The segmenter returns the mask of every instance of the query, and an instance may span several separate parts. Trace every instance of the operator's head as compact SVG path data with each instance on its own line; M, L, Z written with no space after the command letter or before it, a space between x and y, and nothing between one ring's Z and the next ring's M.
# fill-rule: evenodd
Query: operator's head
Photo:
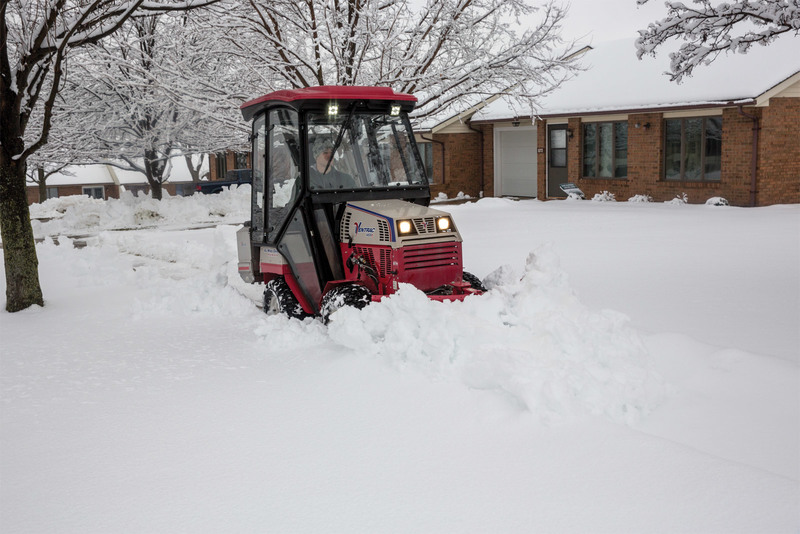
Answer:
M313 144L312 149L312 154L317 166L320 171L324 170L333 153L333 146L329 139L323 138L317 138Z
M317 138L314 143L312 149L312 154L315 159L325 152L332 152L333 146L331 142L326 138Z

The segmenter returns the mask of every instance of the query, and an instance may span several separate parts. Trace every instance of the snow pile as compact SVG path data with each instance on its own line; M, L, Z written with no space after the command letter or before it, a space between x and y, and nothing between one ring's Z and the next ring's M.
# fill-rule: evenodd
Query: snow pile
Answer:
M714 206L729 206L730 204L728 200L722 197L712 197L705 202L705 205Z
M466 194L462 191L458 191L460 192L453 198L449 198L447 194L443 192L438 193L438 195L432 199L431 203L444 202L450 200L470 200L472 197Z
M688 195L685 192L677 196L673 199L669 201L665 201L664 204L679 205L685 205L689 203Z
M463 302L441 303L431 301L421 292L410 286L403 286L394 296L360 310L345 308L333 314L329 327L329 336L341 345L381 358L397 367L418 370L435 378L460 382L469 388L500 393L522 409L530 411L544 422L551 423L583 414L604 415L616 422L633 424L656 403L662 394L661 380L649 370L647 353L638 334L627 326L627 316L611 311L593 312L579 301L570 287L556 255L547 246L530 255L521 279L507 266L488 276L486 283L492 290L480 297L470 297Z
M616 199L614 194L607 191L603 191L602 193L598 193L593 196L592 201L597 202L615 202Z
M162 201L157 201L146 195L136 197L131 192L122 192L119 199L100 200L78 195L50 199L43 203L30 205L31 218L44 220L33 220L36 237L73 233L90 233L102 231L173 225L180 226L213 222L242 222L249 218L250 186L246 185L212 195L196 195L185 197L164 195Z
M651 196L649 195L633 195L635 196L629 198L627 202L639 203L643 203L652 202L653 200Z

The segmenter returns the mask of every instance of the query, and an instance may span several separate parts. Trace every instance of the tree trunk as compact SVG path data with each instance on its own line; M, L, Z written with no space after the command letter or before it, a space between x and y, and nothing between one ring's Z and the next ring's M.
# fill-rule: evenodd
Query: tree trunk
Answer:
M47 189L45 172L42 167L38 167L37 170L38 187L39 197L39 202L42 203L47 200Z
M38 262L26 193L24 168L13 161L0 165L0 233L2 237L6 284L6 311L13 312L23 310L35 304L44 305L43 298L38 276Z
M144 153L144 165L146 178L150 186L152 198L156 200L162 200L162 188L164 165L159 165L158 156L155 151L146 149Z

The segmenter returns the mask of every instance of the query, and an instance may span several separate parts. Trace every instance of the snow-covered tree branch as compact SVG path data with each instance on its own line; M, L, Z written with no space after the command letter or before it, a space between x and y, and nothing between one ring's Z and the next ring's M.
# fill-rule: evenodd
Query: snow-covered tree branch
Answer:
M538 97L554 88L575 70L574 62L563 58L570 45L560 40L560 28L566 14L565 8L551 0L532 7L526 0L429 0L422 5L408 0L252 0L246 4L231 7L235 18L219 21L218 25L232 25L223 31L231 36L229 48L249 71L250 97L270 90L330 84L390 86L396 90L415 94L420 99L415 117L421 118L440 113L456 113L484 98L512 88L512 95L532 109ZM522 30L519 22L524 16L528 27Z
M6 281L6 310L12 311L22 310L34 304L44 304L38 277L38 265L27 204L26 185L27 160L47 144L52 127L54 107L62 89L69 57L75 49L97 42L115 32L133 16L144 11L155 13L186 10L211 4L218 0L0 0L0 231L2 235Z
M800 0L782 0L740 1L715 5L709 0L695 0L689 5L679 2L666 2L668 13L665 19L648 24L647 29L639 31L640 35L636 42L637 54L640 59L645 55L655 55L657 49L673 38L685 41L676 52L670 53L670 75L672 80L679 82L686 76L690 76L695 67L708 64L722 53L746 53L753 44L767 45L783 34L798 35L800 31ZM636 0L641 5L650 0Z

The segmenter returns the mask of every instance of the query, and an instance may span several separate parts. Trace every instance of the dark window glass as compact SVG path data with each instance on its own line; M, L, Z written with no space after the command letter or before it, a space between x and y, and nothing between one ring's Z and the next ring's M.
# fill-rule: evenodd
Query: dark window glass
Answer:
M240 153L235 153L235 169L243 169L248 168L247 159L247 153L243 153L239 152Z
M719 180L721 176L721 151L722 121L721 117L709 117L707 118L670 119L665 120L665 179L670 180L701 181Z
M665 163L666 180L676 180L681 178L681 156L682 120L671 120L666 120Z
M627 122L618 122L614 124L615 140L614 177L627 177L627 156L628 148Z
M433 162L433 143L425 142L427 143L418 143L418 146L428 179L430 184L436 183Z
M596 135L597 125L593 123L584 125L583 150L583 176L590 177L596 176L596 162L597 142Z
M701 166L702 158L702 119L687 119L684 124L684 143L685 147L684 170L684 179L694 181L702 179L702 170Z
M604 178L610 178L613 176L612 172L613 150L613 123L601 123L599 127L599 150L598 173L599 177Z
M706 118L705 141L705 164L704 171L706 180L713 180L717 181L721 179L721 163L722 123L722 119L719 117Z
M583 151L583 177L614 178L625 178L627 174L627 122L607 122L603 123L590 123L584 124Z

